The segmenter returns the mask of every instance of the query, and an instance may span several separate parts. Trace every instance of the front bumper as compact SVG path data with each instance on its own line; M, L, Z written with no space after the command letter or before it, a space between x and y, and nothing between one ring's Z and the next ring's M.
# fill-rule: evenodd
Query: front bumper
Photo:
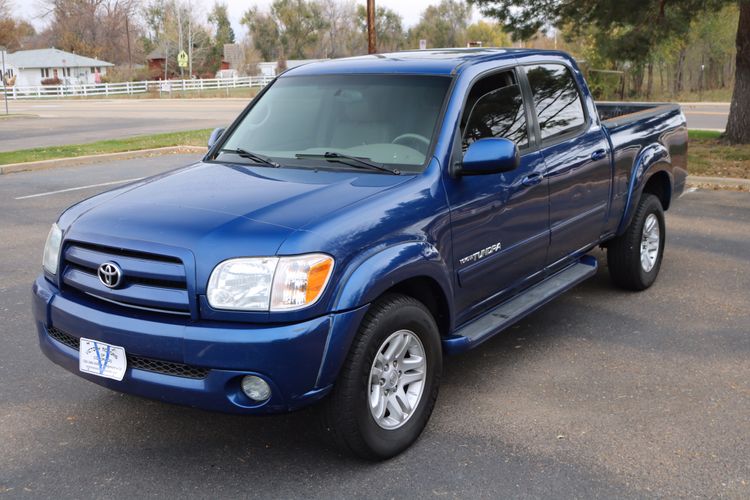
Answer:
M197 322L122 311L94 299L78 297L73 300L60 294L56 287L40 275L33 285L33 311L41 349L49 359L81 377L114 390L172 403L231 413L273 413L294 410L320 399L330 390L366 307L329 315L290 325L269 325ZM129 363L123 381L118 381L81 373L78 368L78 353L75 342L62 342L49 334L48 328L65 333L73 340L84 337L123 347L129 356L196 368L202 377L176 376L158 368L159 363ZM249 374L260 376L269 383L272 390L272 398L259 404L246 397L240 387L241 378Z

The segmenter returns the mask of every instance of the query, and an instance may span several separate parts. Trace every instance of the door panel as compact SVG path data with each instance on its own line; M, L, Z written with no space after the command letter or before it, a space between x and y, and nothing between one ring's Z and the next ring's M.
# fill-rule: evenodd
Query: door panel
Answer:
M547 167L546 175L549 183L551 240L548 260L548 264L552 264L581 249L597 241L601 235L606 217L611 175L609 156L597 159L592 158L592 152L607 151L608 145L600 129L596 129L585 133L581 136L542 150Z
M542 146L541 150L547 166L545 173L549 186L551 239L547 263L552 264L597 241L603 228L607 208L611 175L608 143L599 125L587 117L578 86L570 70L562 64L541 64L526 67L526 74L535 108Z
M510 173L454 178L447 190L451 206L451 215L454 255L458 284L456 295L458 311L465 311L465 319L489 307L502 298L502 292L521 285L526 280L544 268L549 240L548 189L545 181L530 186L524 185L524 179L536 175L541 176L546 168L542 155L536 152L522 155L520 167Z

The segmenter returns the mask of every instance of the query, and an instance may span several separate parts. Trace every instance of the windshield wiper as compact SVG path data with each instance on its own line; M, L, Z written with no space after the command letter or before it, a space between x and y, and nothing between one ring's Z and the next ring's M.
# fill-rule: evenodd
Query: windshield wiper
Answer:
M247 158L256 162L261 163L274 168L279 168L281 165L274 161L270 158L241 148L237 148L235 149L221 149L220 152L227 152L236 154L241 157Z
M323 154L310 154L302 153L294 155L298 158L322 158L332 162L338 162L360 168L368 168L386 172L396 175L401 175L400 169L392 169L381 164L373 161L368 158L364 158L352 156L336 152L326 152Z

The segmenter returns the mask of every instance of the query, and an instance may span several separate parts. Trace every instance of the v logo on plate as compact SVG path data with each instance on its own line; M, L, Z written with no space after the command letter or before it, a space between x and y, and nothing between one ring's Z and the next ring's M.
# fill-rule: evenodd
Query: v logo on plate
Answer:
M105 358L103 362L102 361L101 354L97 342L94 342L94 346L97 357L98 364L99 366L99 370L100 374L103 374L106 368L109 361L110 353L110 346L107 344Z

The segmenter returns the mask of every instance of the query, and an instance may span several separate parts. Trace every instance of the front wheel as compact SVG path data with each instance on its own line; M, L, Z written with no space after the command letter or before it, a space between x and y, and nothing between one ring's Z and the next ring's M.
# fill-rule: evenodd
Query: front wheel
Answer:
M333 435L339 446L365 459L380 460L395 456L410 446L419 436L426 425L436 401L442 368L442 355L439 332L433 317L422 303L406 295L392 294L384 297L374 304L364 319L324 410L324 425Z
M662 260L665 242L665 225L663 208L659 199L652 194L644 193L637 208L632 221L625 233L611 241L607 247L607 258L610 276L612 280L616 285L626 289L635 290L644 290L653 284L659 272Z

